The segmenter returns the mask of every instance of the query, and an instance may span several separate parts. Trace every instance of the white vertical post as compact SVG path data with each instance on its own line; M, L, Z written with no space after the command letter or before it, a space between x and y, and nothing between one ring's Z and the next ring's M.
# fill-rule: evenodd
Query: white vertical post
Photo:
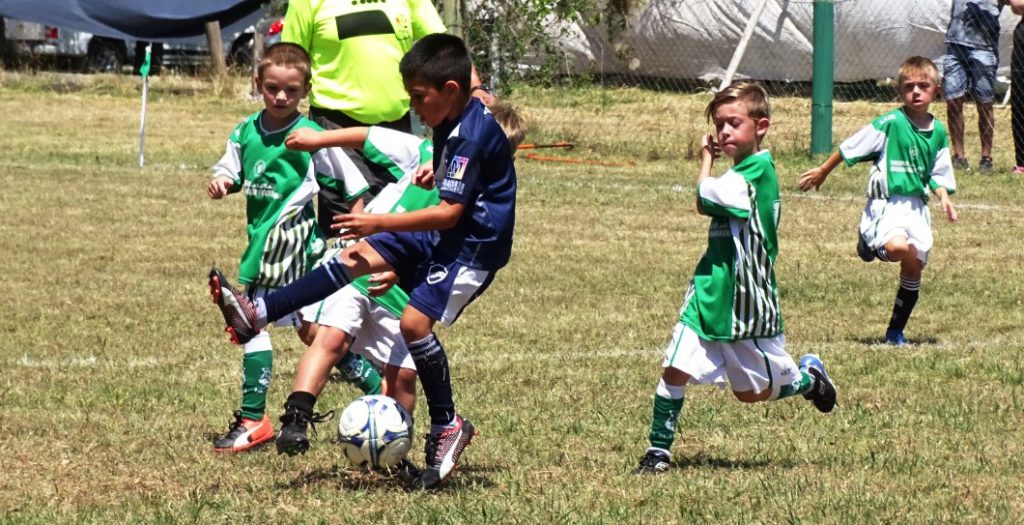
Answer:
M152 43L148 43L146 47L143 65L140 69L140 73L142 77L142 99L140 121L140 137L138 159L139 167L144 167L144 155L145 133L146 115L148 92L148 79L151 62L151 56Z
M718 89L720 91L732 83L733 78L738 67L741 62L750 39L760 16L766 5L768 0L761 0L752 13L748 21L740 41L732 57L725 76L722 81Z

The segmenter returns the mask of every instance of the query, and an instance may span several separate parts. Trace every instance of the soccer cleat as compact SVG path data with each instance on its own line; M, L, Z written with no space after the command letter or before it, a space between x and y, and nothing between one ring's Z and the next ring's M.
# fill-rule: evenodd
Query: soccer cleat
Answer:
M970 166L968 160L964 157L954 156L952 160L952 164L954 169L959 170L968 170Z
M992 157L982 156L979 161L978 166L978 170L982 173L991 173L994 169L994 165Z
M241 345L246 343L258 334L260 330L256 326L256 310L252 303L246 296L235 289L218 268L214 267L210 269L208 284L214 301L220 309L226 324L226 330L230 335L233 343Z
M421 486L425 489L437 488L443 484L456 467L460 456L464 450L470 443L475 433L475 429L471 422L457 415L455 425L437 433L430 433L425 436L425 459L426 465L419 478Z
M639 465L633 472L636 475L646 475L663 473L669 470L671 466L669 455L660 450L652 449L648 449L645 454L640 460Z
M214 440L213 445L216 452L241 452L257 446L270 440L274 439L274 430L272 424L265 414L261 420L242 418L240 411L233 412L234 421L229 426L228 432Z
M292 456L303 454L308 450L310 445L307 435L307 428L312 427L315 435L316 431L315 425L328 420L334 414L333 410L325 414L315 413L311 415L304 412L288 407L280 419L282 426L281 431L276 440L276 446L278 454L285 454Z
M391 474L396 475L407 480L418 480L422 474L422 471L406 458L401 460L398 464L386 469L387 472Z
M837 394L834 385L825 370L824 365L819 356L812 354L805 354L800 360L800 369L808 372L815 380L811 390L803 395L804 398L810 400L819 411L825 413L831 412L835 408Z
M903 346L907 344L903 331L899 329L887 329L885 337L887 344L895 346Z
M865 262L870 262L877 257L874 250L871 249L866 240L862 234L858 234L858 242L856 248L857 255Z
M1018 175L1024 174L1024 165L1017 165L1011 170L1011 174Z

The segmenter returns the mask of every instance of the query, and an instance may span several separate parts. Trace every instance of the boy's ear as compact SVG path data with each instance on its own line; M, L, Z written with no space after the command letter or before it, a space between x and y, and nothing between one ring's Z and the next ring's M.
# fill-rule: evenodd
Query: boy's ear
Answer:
M461 90L460 85L454 80L449 80L444 83L443 89L446 93L451 94L460 94Z
M254 75L252 80L252 84L256 91L261 91L261 80L259 76L260 75Z
M760 118L755 120L756 129L756 133L759 139L765 136L770 126L770 119L766 118Z

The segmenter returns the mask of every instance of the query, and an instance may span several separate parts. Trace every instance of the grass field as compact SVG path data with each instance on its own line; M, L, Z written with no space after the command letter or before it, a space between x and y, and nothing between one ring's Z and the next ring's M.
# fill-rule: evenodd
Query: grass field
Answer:
M229 344L204 286L207 268L217 262L233 274L244 243L244 200L210 201L202 188L232 126L256 107L239 79L213 87L178 77L156 78L152 89L146 168L137 168L138 79L0 73L0 152L0 298L0 523L712 523L1019 522L1024 513L1022 424L1024 420L1024 303L1024 178L1007 174L1012 164L1008 109L997 109L997 174L959 173L961 222L951 226L933 209L936 244L907 334L914 344L897 350L880 344L897 286L896 265L864 264L853 253L867 166L836 171L818 195L798 193L795 179L807 167L808 99L778 99L768 145L777 156L784 194L778 272L790 353L819 352L840 392L838 409L823 416L801 399L747 406L714 389L690 387L675 448L676 470L656 478L629 475L646 445L653 388L682 294L706 242L707 220L693 211L696 140L707 128L700 115L708 96L626 90L518 90L512 98L533 124L529 141L573 140L573 157L634 164L614 167L520 160L517 238L512 262L456 326L440 332L450 354L457 404L482 430L447 488L437 493L407 492L394 480L348 467L331 440L336 419L322 426L309 454L295 459L277 455L272 447L240 455L214 455L208 438L224 430L237 403L240 350ZM276 419L302 350L296 337L278 329L276 370L269 405ZM843 103L835 110L837 142L891 105ZM332 384L321 399L321 410L343 407L356 394L344 384ZM420 434L428 417L419 403ZM419 438L412 459L422 462Z

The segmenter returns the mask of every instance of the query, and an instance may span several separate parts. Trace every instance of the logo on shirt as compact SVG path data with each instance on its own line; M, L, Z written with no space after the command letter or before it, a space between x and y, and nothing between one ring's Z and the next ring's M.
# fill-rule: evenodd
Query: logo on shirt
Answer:
M254 177L260 177L265 173L266 169L266 164L264 160L260 158L255 164L253 169L254 173Z
M448 269L444 265L434 264L430 266L426 280L427 284L433 285L442 282L448 276Z
M469 157L454 156L449 164L446 177L451 179L462 180L469 162Z

